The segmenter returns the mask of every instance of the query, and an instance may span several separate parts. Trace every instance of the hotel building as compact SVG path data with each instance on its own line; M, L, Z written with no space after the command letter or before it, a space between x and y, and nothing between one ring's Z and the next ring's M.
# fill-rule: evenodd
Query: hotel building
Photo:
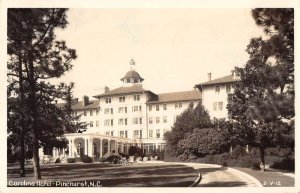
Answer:
M80 122L87 122L87 130L82 133L69 133L65 135L69 143L68 146L69 157L77 157L81 155L98 156L102 156L113 151L128 153L128 148L132 145L136 145L140 147L147 153L151 152L154 149L164 149L165 145L164 137L164 133L171 130L177 116L181 114L191 103L195 106L202 101L202 96L200 91L196 89L188 91L176 92L157 94L144 88L142 84L144 80L134 68L135 64L133 60L130 61L130 69L121 79L122 84L120 87L110 90L106 87L105 92L98 95L94 96L95 100L90 100L88 96L84 96L82 101L76 101L72 104L73 116L80 116ZM53 156L56 157L61 154L65 154L63 150L53 149ZM65 104L57 104L61 107Z

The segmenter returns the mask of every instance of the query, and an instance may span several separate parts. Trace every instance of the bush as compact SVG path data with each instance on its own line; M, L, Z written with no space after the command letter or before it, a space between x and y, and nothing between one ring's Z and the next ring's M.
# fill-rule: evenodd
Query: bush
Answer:
M81 161L84 163L92 163L93 162L92 158L86 155L84 155L81 157Z
M135 156L133 155L138 154L140 157L143 153L142 149L136 146L130 146L129 150L128 151L129 156Z
M232 153L230 154L232 154L232 158L235 158L236 159L245 155L246 153L246 152L245 148L241 147L240 145L236 145L233 149Z
M67 158L67 163L75 163L75 159L73 158Z
M285 159L284 159L280 161L274 163L269 167L276 169L286 170L291 171L295 171L295 160L291 158L287 158Z
M124 158L129 159L129 155L124 153L120 153L118 154L122 157L126 157Z
M121 160L121 156L117 155L112 155L106 158L108 159L105 159L105 163L107 160L108 162L117 163Z
M61 163L61 159L59 158L58 157L55 161L55 163Z

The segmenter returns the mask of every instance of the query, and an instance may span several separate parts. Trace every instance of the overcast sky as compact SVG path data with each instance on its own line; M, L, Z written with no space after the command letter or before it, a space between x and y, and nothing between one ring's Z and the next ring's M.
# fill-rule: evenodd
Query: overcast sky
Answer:
M66 40L68 46L77 50L78 57L73 63L75 67L57 82L75 82L74 95L80 98L84 95L92 96L102 93L105 85L113 89L122 85L120 80L129 69L129 61L133 58L136 63L136 71L144 78L143 87L157 93L191 90L195 84L207 81L207 73L212 72L212 79L230 74L231 69L235 66L243 66L249 57L245 50L251 38L263 35L262 29L257 27L252 18L250 9L71 9L67 12L69 24L65 30L56 30L57 40Z

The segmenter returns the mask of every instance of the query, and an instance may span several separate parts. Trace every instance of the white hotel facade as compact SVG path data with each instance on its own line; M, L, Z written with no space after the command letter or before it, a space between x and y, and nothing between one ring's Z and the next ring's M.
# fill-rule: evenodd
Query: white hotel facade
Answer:
M110 153L114 150L117 152L128 153L129 146L136 145L142 148L146 154L155 149L161 150L165 148L164 133L171 130L177 116L181 114L192 102L196 106L199 102L207 109L212 119L216 118L218 119L227 117L227 102L228 94L233 93L233 84L239 80L233 70L231 75L211 80L211 73L208 74L208 81L195 85L193 90L188 91L157 94L144 88L142 84L144 80L134 68L134 61L132 60L130 70L121 78L122 86L111 90L107 88L104 93L94 96L95 100L91 100L85 95L82 101L76 101L72 104L73 116L80 115L80 122L87 122L87 130L82 133L69 133L64 135L68 141L68 157L77 157L81 155L96 156L102 156ZM65 155L65 150L53 148L53 156L57 157L62 154ZM65 104L59 104L61 108Z

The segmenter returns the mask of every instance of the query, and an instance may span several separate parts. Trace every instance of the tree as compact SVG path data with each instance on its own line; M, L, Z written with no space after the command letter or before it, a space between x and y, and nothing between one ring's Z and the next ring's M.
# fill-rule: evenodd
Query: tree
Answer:
M168 154L172 155L176 155L176 156L182 153L181 150L178 145L180 141L186 138L193 133L194 129L197 128L208 128L212 126L208 112L204 108L200 103L194 108L191 104L180 116L178 116L171 131L166 132L164 137L167 143L166 148Z
M64 41L55 41L54 28L65 28L67 24L66 15L66 9L8 9L8 43L7 45L9 58L8 65L8 78L9 84L8 89L10 93L18 96L20 103L24 109L22 112L13 112L25 116L20 118L20 138L28 136L30 140L33 154L34 178L41 179L40 171L38 150L40 141L47 138L48 135L55 137L61 135L61 115L63 115L55 105L54 100L62 97L62 88L53 86L49 83L45 83L44 81L55 77L59 77L72 68L71 60L76 59L76 51L67 47ZM22 123L26 123L27 135L24 131L25 125L22 128ZM24 141L20 140L22 147Z
M284 135L290 133L292 121L295 115L294 108L294 14L293 9L253 9L252 15L257 25L263 28L267 38L253 38L248 46L246 50L250 57L244 68L235 68L241 79L235 86L234 92L229 98L229 102L227 107L229 112L229 119L231 124L226 126L227 130L230 134L233 143L248 144L254 146L259 147L261 156L261 164L265 166L264 155L265 148L283 143Z

